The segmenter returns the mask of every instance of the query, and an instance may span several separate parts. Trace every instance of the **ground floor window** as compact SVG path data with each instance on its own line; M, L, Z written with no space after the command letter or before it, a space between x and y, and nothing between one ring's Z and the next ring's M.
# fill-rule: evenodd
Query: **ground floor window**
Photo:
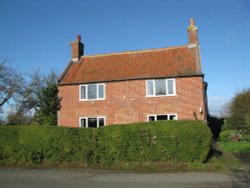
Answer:
M105 126L106 122L106 118L104 117L80 117L79 123L79 127L90 128L98 128L104 126Z
M147 117L147 121L150 121L148 122L152 121L167 120L177 120L177 114L162 114L158 115L148 115Z

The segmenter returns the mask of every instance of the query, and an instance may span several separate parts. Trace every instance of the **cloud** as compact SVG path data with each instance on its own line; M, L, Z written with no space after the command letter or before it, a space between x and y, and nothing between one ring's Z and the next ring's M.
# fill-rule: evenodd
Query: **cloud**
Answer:
M224 111L227 109L224 109L226 105L230 102L230 98L215 96L208 98L208 106L209 112L211 115L220 116L224 115L225 113Z

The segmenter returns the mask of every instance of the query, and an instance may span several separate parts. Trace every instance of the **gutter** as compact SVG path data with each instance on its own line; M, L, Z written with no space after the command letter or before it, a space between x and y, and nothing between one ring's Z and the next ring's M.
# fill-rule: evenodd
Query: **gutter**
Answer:
M116 82L127 81L138 80L155 79L172 78L178 78L195 77L200 77L204 78L204 74L194 74L190 75L181 75L173 76L157 77L146 77L130 78L125 79L109 80L92 81L86 82L80 82L64 83L58 83L59 86L70 85L75 85L86 84L103 83Z

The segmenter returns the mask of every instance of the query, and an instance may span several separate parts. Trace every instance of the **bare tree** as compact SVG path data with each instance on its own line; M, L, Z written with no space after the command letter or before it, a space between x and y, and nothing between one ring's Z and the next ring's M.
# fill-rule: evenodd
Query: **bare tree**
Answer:
M21 74L19 73L14 69L6 65L6 60L5 60L0 63L0 111L2 107L2 106L8 102L11 98L15 99L22 93L24 86L24 80Z
M220 112L220 116L224 118L226 118L230 116L230 109L232 101L230 101L226 103L222 106L222 108Z
M37 105L39 100L38 97L39 94L42 90L45 84L44 83L44 78L41 74L39 70L35 70L31 76L30 77L30 81L26 86L22 94L22 97L18 103L18 110L16 111L24 111L26 112L32 110L36 111L37 109Z
M18 106L19 111L24 111L26 112L32 110L36 113L39 109L40 99L39 97L44 89L50 85L56 85L57 83L57 74L53 71L52 71L47 75L46 76L41 74L39 69L36 69L31 76L30 81L25 88L25 89L22 94L22 100L19 101L19 108Z

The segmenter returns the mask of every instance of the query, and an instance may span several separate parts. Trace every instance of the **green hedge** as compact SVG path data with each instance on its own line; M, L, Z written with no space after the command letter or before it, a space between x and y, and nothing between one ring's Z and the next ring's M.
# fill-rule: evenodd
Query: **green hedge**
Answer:
M129 125L118 125L105 127L97 129L84 129L56 127L30 126L0 127L0 164L39 164L58 165L65 164L69 165L74 164L84 166L114 166L117 164L146 163L162 161L180 161L185 162L202 161L206 158L210 145L211 134L207 126L201 122L193 121L172 121L170 122L163 121L159 122L144 123Z

